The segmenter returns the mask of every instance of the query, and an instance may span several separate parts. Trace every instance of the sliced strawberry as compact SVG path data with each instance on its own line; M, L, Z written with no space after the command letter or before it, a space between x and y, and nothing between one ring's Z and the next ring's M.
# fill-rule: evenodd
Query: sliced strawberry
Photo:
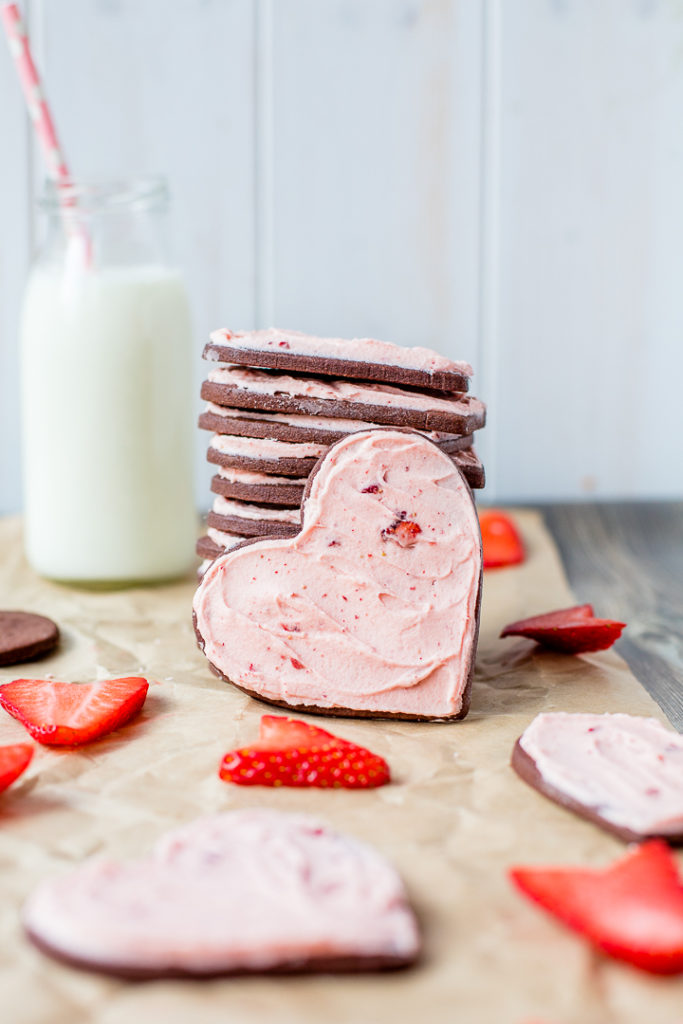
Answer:
M148 683L141 677L129 677L88 684L84 684L35 679L20 679L0 686L0 705L23 724L34 739L43 744L74 746L90 742L112 731L127 722L143 706L148 690Z
M595 618L592 605L585 604L532 617L509 624L501 632L500 637L521 636L533 639L547 648L565 653L582 653L608 649L619 637L626 624L617 621Z
M482 538L483 560L484 568L500 567L521 563L525 557L524 546L520 535L512 519L508 516L496 510L485 510L479 512L479 520Z
M388 765L382 758L361 747L305 722L284 717L266 715L261 718L259 740L251 746L232 751L225 755L219 770L221 779L241 785L251 785L356 789L377 787L391 781Z
M12 745L0 746L0 793L8 788L24 771L32 759L34 750L33 746L29 744L14 744Z
M668 974L683 972L683 884L678 874L675 860L667 844L660 840L652 840L632 849L622 858L606 869L516 867L509 871L511 879L523 893L607 954L651 973Z

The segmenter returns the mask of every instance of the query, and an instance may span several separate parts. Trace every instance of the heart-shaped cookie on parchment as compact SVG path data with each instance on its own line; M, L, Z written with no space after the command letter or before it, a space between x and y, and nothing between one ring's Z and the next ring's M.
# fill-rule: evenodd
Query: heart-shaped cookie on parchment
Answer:
M206 572L193 601L197 638L214 671L252 696L300 711L424 720L462 718L467 713L478 631L482 563L479 524L470 489L453 461L424 435L398 427L357 432L334 444L311 474L303 500L301 532L292 539L274 538L246 544L219 557Z
M94 858L38 886L23 909L23 924L30 938L43 951L72 965L129 978L218 975L278 971L362 970L401 967L417 959L420 943L417 925L398 874L375 849L335 831L310 817L262 808L230 812L199 819L164 835L149 856L128 862Z

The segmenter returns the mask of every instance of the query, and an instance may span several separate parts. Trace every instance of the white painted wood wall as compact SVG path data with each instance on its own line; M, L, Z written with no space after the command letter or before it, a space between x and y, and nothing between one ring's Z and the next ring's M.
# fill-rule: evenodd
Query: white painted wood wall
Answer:
M198 354L211 327L271 324L339 335L370 334L408 344L426 344L475 364L475 391L489 403L490 419L479 446L488 468L488 500L683 495L681 463L683 350L683 3L679 0L60 0L29 0L25 7L36 50L72 166L83 175L165 171L173 190L176 248L190 284ZM38 228L31 210L41 171L8 55L1 43L0 65L0 512L20 507L17 334L20 295ZM197 431L198 501L207 502L206 438ZM203 371L197 355L197 390Z

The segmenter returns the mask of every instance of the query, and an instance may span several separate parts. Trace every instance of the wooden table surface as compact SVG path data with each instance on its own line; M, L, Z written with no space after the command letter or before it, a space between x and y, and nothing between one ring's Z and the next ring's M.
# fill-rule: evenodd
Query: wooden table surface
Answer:
M625 621L628 626L615 648L628 663L633 673L659 704L673 725L683 732L683 502L602 503L541 505L546 523L560 550L570 583L578 601L594 603L596 615Z

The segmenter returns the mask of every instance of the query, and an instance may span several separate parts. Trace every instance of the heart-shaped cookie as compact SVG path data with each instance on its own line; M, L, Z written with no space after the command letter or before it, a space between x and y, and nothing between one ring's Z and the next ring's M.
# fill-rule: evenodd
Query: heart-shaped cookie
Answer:
M148 858L123 863L96 859L40 886L25 905L23 920L29 936L43 951L77 966L132 978L284 971L366 969L402 966L414 961L420 948L417 927L400 879L392 867L374 849L333 831L310 817L254 808L201 819L165 835Z
M215 672L252 695L278 705L327 713L422 719L462 718L467 712L478 630L482 558L478 519L469 487L451 459L427 438L415 432L392 428L353 433L332 446L310 477L302 505L302 529L294 539L269 539L240 547L217 559L206 572L194 598L194 615L199 642Z

